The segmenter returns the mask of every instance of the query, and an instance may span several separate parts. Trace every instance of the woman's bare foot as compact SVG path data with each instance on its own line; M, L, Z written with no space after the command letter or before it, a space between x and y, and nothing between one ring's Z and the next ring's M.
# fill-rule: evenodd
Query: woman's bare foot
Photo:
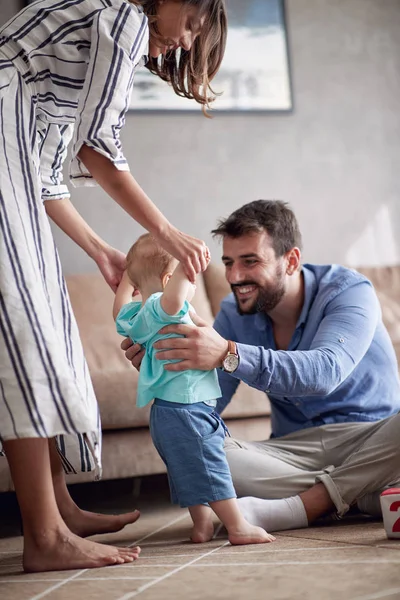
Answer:
M80 509L76 504L73 504L67 509L60 507L60 513L69 530L80 537L86 537L98 534L113 533L121 530L127 525L135 522L140 516L140 512L136 510L132 512L118 515L111 515L95 513Z
M193 527L191 534L190 539L193 543L204 543L210 541L213 537L214 532L214 528L213 523L211 519L207 519L203 521L198 521L194 522Z
M23 560L23 567L26 572L39 572L60 570L96 568L132 562L138 558L140 553L140 548L120 548L101 544L80 538L65 528L52 531L43 531L42 535L29 536L25 534Z
M228 539L232 545L242 545L253 544L266 543L271 542L277 540L273 535L269 534L263 529L260 527L251 525L245 521L245 525L239 529L233 532L228 532Z

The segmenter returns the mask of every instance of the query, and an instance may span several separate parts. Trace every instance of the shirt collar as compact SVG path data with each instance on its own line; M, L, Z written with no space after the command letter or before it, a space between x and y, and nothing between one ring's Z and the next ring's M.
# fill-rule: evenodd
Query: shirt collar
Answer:
M317 290L317 283L315 275L313 271L309 269L307 265L303 265L301 273L302 273L304 280L304 301L302 309L299 318L297 322L296 327L297 328L305 323L307 319L309 311L314 300L315 295Z

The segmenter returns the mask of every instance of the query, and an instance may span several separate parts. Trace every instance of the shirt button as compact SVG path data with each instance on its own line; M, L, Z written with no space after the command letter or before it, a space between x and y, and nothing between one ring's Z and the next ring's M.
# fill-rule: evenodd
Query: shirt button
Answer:
M266 388L265 393L270 393L270 391L271 390L267 389Z
M339 338L339 340L337 340L341 343L344 343L345 342L344 338Z
M300 402L297 402L296 401L295 406L299 407L297 406L300 406Z

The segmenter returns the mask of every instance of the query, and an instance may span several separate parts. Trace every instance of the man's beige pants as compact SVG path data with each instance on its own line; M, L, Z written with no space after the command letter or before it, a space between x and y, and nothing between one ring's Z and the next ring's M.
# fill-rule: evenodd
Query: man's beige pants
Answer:
M243 442L227 437L225 445L226 456L231 470L233 481L238 497L251 496L268 499L289 497L303 492L319 482L324 484L337 510L338 516L343 516L356 501L361 511L377 516L380 515L379 493L387 487L400 487L400 413L394 416L374 423L349 423L326 425L303 430L278 438L260 442Z

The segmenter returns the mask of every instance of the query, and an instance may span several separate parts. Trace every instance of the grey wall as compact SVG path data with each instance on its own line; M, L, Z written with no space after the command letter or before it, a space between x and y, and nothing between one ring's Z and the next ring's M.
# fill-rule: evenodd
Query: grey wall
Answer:
M210 244L214 259L219 259L220 249L208 233L218 218L227 215L243 203L258 198L281 198L290 202L299 218L305 242L304 259L316 262L340 262L355 265L400 263L400 116L400 0L286 0L294 103L292 114L221 114L208 121L200 114L128 114L122 140L133 173L152 199L174 224L187 232L203 238ZM98 188L72 189L74 203L96 230L110 243L125 251L142 230ZM94 270L89 259L57 230L55 234L66 273ZM0 20L4 21L6 10L1 6Z

